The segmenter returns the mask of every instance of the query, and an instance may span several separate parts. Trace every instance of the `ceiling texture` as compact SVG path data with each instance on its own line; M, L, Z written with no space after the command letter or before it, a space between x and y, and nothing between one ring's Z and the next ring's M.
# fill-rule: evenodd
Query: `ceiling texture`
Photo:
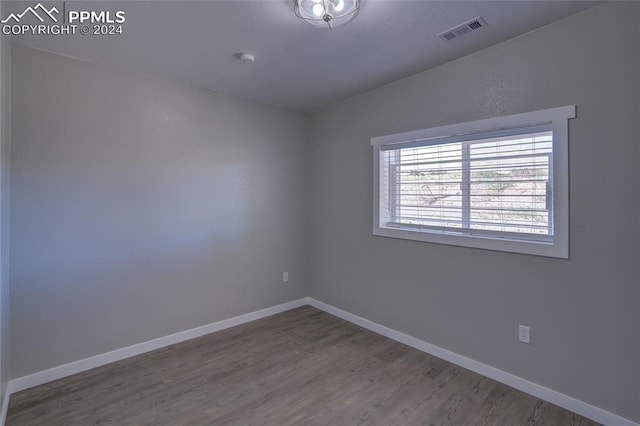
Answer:
M361 0L361 10L355 21L333 30L315 28L295 17L292 0L178 1L117 1L63 2L43 0L42 4L72 10L126 11L126 21L122 24L123 34L107 35L12 35L14 41L32 47L132 72L139 72L186 83L218 92L301 111L309 112L512 38L601 3L592 1L493 1ZM489 25L449 41L440 40L436 34L479 16ZM7 12L20 12L35 2L7 2ZM253 63L243 63L234 56L241 52L252 53L257 60Z

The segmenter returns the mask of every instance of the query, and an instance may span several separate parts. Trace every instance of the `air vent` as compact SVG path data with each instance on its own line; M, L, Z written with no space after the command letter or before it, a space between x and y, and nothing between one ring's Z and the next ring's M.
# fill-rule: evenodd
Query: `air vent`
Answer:
M449 29L438 34L438 37L444 40L448 41L470 32L477 29L487 26L487 24L482 17L477 17L473 19Z

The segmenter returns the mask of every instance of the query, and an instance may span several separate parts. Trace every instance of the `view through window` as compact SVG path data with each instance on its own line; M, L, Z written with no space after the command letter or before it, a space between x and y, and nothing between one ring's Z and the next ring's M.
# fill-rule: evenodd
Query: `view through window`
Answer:
M384 150L382 163L390 191L390 216L388 226L408 226L442 228L453 228L472 231L494 231L542 236L553 235L552 192L553 185L552 160L553 140L551 131L512 136Z

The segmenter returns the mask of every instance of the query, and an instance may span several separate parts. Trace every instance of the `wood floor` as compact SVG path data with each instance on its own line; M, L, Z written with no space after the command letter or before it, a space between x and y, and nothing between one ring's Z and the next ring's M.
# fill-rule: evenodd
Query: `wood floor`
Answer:
M95 369L11 395L6 425L278 425L530 425L592 425L596 423L492 380L371 332L311 307L300 308Z

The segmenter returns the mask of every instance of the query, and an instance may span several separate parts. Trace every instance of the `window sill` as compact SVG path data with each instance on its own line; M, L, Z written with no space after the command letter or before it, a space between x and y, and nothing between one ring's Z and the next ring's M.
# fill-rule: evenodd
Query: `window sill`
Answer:
M374 227L372 235L376 236L408 240L481 249L532 255L564 259L568 259L568 244L564 244L557 242L529 241L477 235L458 234L454 232L423 230L410 230L398 228L394 228Z

